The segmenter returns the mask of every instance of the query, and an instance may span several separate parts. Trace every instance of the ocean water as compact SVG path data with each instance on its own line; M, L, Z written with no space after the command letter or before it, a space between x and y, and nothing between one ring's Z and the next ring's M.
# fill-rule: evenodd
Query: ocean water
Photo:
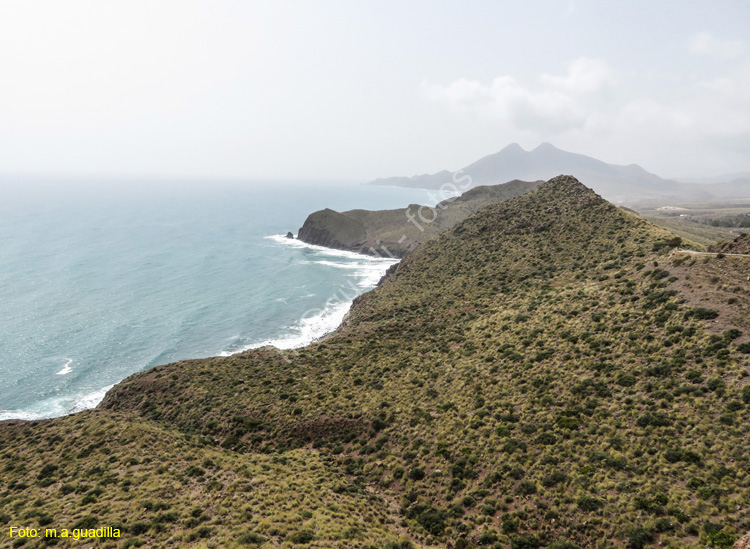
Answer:
M392 261L315 247L284 238L288 230L295 234L310 212L327 207L339 210L356 208L375 209L402 207L410 203L435 204L424 190L355 185L180 182L36 182L0 181L0 419L33 419L55 417L95 406L113 384L138 371L178 360L230 354L267 344L286 349L302 346L336 328L356 296L374 287Z

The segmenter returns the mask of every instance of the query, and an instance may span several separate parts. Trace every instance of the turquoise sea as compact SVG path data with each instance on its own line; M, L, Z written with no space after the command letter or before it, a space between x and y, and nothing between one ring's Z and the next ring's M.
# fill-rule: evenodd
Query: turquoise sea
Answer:
M353 184L174 181L21 180L6 177L0 187L0 419L35 419L59 416L95 406L112 385L132 374L157 365L184 359L224 355L267 344L287 349L301 346L337 327L355 296L374 287L391 261L309 246L284 238L287 231L297 232L310 212L327 207L341 211L354 208L379 209L402 207L410 203L434 204L427 191Z

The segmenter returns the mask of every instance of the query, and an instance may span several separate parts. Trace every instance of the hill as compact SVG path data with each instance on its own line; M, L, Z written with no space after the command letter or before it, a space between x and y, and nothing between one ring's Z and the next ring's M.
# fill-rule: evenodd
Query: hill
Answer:
M310 214L298 232L298 239L307 243L373 255L402 257L423 241L453 226L475 212L490 204L503 201L525 193L541 185L543 181L530 182L511 181L499 185L474 187L458 197L442 201L433 208L414 204L402 209L371 211L358 209L339 213L333 210L327 209Z
M609 164L591 157L561 150L546 142L529 152L514 143L495 153L482 158L459 171L463 177L470 176L476 185L486 185L514 179L529 180L548 179L560 173L576 174L578 178L607 199L613 201L635 202L659 200L707 200L713 197L750 197L750 186L743 185L741 181L716 185L704 185L679 182L662 178L634 164L626 166ZM377 179L370 184L425 188L437 188L451 181L453 174L447 171L437 173L408 177L394 177Z
M726 241L720 242L708 248L710 252L738 254L750 254L750 233L741 233L740 235L730 241Z
M151 369L117 384L96 411L32 424L0 424L2 455L2 520L7 524L121 523L126 538L146 544L288 547L555 547L728 547L750 527L750 456L745 450L750 428L750 293L747 257L692 256L674 251L681 239L603 200L571 177L558 177L519 197L486 207L410 252L376 290L357 298L343 326L326 340L292 353L265 348L229 357L187 361Z

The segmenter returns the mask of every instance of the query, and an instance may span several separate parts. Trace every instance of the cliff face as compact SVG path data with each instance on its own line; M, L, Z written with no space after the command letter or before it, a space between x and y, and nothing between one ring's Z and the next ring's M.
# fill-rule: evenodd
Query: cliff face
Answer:
M306 243L338 249L358 251L364 245L366 237L366 230L359 221L345 214L329 209L325 209L309 215L298 234L298 238Z
M443 201L434 207L412 204L405 208L379 211L359 210L339 212L329 209L321 210L309 215L298 234L298 239L309 244L386 257L402 257L422 242L452 227L483 207L519 196L538 187L543 181L528 182L515 180L499 185L474 187L459 197Z

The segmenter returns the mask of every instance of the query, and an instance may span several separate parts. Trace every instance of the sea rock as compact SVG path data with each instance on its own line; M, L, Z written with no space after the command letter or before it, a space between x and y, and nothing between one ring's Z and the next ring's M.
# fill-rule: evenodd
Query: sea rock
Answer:
M286 234L286 238L290 239L294 239L294 236L292 232L291 231Z

